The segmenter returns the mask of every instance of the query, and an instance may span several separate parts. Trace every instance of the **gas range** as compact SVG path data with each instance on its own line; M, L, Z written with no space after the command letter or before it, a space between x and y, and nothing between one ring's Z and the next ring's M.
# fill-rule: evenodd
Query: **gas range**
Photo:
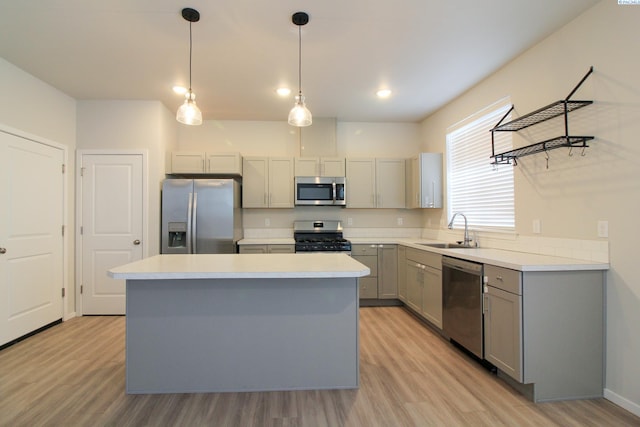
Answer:
M314 221L294 221L294 230L295 252L336 252L351 253L351 242L343 238L342 227L340 221L330 220L324 221L320 220Z

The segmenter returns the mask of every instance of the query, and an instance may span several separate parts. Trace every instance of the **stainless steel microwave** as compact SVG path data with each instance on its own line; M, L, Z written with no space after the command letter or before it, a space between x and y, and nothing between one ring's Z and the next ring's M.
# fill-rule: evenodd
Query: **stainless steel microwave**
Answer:
M295 205L300 206L307 206L311 205L320 206L346 206L346 198L345 177L295 177Z

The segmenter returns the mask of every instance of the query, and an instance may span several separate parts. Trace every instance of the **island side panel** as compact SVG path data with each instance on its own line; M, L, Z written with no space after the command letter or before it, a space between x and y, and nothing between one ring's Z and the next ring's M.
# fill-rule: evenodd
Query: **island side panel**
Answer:
M358 388L359 384L359 342L357 278L337 278L333 279L209 279L187 280L127 280L126 373L127 393L170 393Z

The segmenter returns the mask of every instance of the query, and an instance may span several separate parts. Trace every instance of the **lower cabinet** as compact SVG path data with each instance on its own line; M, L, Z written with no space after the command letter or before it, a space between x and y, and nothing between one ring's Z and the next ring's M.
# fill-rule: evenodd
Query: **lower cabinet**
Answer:
M516 380L522 383L522 281L520 272L490 265L485 265L485 282L483 311L484 315L484 345L485 359L493 364L502 371Z
M352 257L368 267L371 271L370 275L359 279L360 287L360 299L393 299L398 298L397 281L398 262L397 249L397 245L377 244L354 244L352 247Z
M438 328L442 328L442 278L441 255L439 254L418 250L411 248L406 248L405 253L405 280L406 294L405 304L428 321Z
M485 265L484 310L484 331L485 359L519 383L535 402L564 399L582 399L602 397L604 386L603 368L604 364L604 271L518 271L492 265Z
M407 287L406 280L407 274L405 266L406 266L406 247L401 245L397 249L397 291L399 300L406 303L406 295Z
M291 244L254 244L250 245L240 245L239 249L239 253L244 254L256 254L279 253L295 253L295 245Z

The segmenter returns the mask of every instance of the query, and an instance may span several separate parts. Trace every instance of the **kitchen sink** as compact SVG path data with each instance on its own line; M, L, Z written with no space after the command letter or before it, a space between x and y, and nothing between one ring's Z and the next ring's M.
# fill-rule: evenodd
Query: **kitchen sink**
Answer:
M474 247L472 246L466 246L462 244L458 243L419 243L420 245L434 248L449 249L456 249L460 248L469 249Z

